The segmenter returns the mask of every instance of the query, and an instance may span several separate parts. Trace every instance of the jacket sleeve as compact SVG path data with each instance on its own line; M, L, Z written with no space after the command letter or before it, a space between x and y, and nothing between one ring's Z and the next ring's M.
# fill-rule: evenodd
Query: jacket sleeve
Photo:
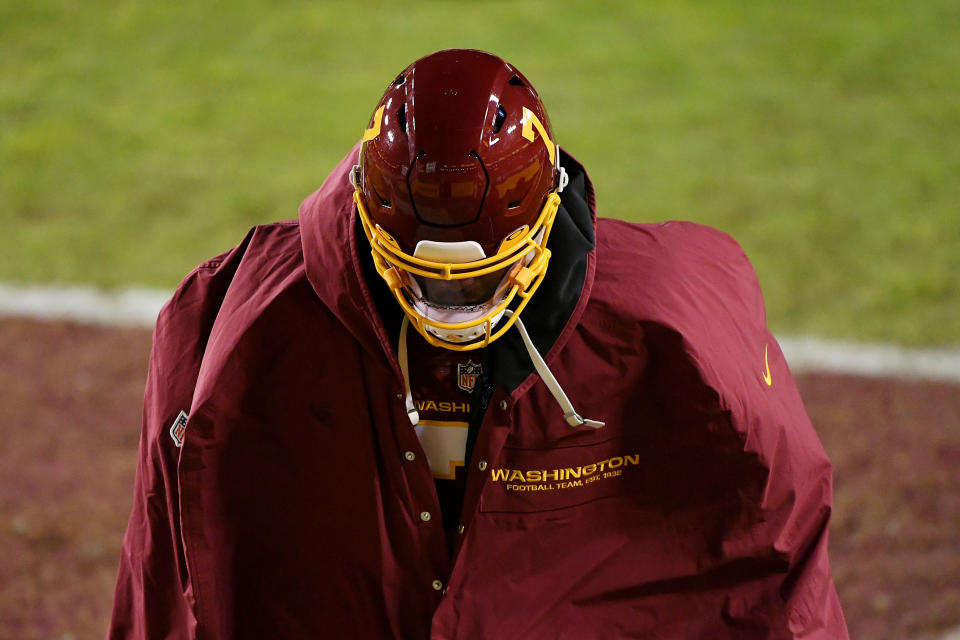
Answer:
M742 520L725 532L721 552L729 561L756 568L744 574L743 588L730 595L726 613L732 625L763 627L766 623L777 632L769 637L815 640L840 640L848 636L832 577L827 550L828 526L832 508L832 466L805 411L803 401L777 342L768 329L763 296L753 268L739 244L726 234L690 223L670 223L656 228L659 251L647 270L667 268L669 276L649 282L660 283L646 304L662 310L663 323L676 328L683 338L683 347L724 417L721 429L732 429L737 442L735 460L753 460L761 472L759 482L737 489L743 507ZM680 397L676 404L686 407L690 403Z
M767 471L766 480L757 500L758 516L748 535L731 544L732 549L749 540L741 550L753 548L757 558L770 553L785 564L774 601L780 602L787 629L783 638L837 640L849 637L834 585L827 550L828 526L832 509L832 466L809 419L800 394L777 341L767 327L765 305L754 270L740 246L729 236L701 233L704 243L712 248L701 252L709 264L702 264L697 272L709 285L698 287L699 302L707 315L698 319L689 333L695 358L700 364L705 380L717 391L748 454L756 457ZM741 602L743 618L749 619L757 601Z
M199 266L187 277L161 311L155 328L146 385L132 510L122 545L111 620L107 639L192 638L195 634L190 583L180 530L179 493L177 471L180 448L169 432L181 411L188 413L208 337L228 287L249 239L249 234L246 241L232 251Z
M762 398L747 396L748 400L738 411L745 427L748 446L757 451L770 470L761 505L774 551L787 561L787 570L778 592L784 603L790 638L803 639L841 640L849 636L833 580L828 553L828 526L832 511L832 466L808 417L799 393L775 339L768 333L770 371L766 371L771 384L758 385L773 398L764 403Z

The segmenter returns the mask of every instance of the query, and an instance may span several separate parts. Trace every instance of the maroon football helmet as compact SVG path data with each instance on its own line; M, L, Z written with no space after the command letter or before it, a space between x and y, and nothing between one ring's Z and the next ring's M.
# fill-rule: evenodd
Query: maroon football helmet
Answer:
M550 252L544 247L559 203L558 187L562 188L557 148L544 107L536 91L519 71L493 54L471 50L447 50L431 54L411 64L387 87L364 134L358 166L353 176L357 206L379 271L416 328L433 344L456 349L478 348L503 334L542 280ZM512 317L494 333L493 329L516 295L521 297Z

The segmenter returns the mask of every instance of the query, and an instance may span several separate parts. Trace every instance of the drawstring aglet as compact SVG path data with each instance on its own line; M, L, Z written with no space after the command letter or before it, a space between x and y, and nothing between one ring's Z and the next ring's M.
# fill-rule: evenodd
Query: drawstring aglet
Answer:
M576 411L564 414L564 417L567 423L572 427L586 426L595 429L599 429L605 426L605 422L582 418Z

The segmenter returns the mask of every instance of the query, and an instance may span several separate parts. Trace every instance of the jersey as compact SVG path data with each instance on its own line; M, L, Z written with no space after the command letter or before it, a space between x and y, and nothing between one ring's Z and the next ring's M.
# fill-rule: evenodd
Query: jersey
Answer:
M411 392L419 415L419 421L415 428L423 450L429 461L443 514L444 524L449 538L459 520L466 479L465 462L472 391L482 370L483 350L461 352L430 346L419 333L410 331L407 338Z

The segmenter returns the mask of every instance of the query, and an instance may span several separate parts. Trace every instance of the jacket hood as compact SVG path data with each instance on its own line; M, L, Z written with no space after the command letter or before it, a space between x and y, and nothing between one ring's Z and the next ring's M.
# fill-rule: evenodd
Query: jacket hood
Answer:
M383 353L399 377L396 347L402 312L382 280L375 272L352 199L353 191L348 176L358 157L359 143L346 156L329 175L319 189L304 200L298 211L307 277L316 294L370 354L378 358ZM596 223L594 188L582 165L561 149L561 162L571 179L561 195L561 204L548 242L551 258L544 280L522 316L533 342L548 362L575 325L589 296L594 268L595 227ZM534 369L518 332L510 331L486 349L485 357L494 380L510 391L517 390Z
M359 142L331 172L318 190L305 199L299 207L299 216L302 246L307 277L316 294L365 349L376 357L388 342L388 337L377 315L369 289L361 276L363 269L357 249L355 214L352 197L353 188L348 179L349 173L358 160Z

